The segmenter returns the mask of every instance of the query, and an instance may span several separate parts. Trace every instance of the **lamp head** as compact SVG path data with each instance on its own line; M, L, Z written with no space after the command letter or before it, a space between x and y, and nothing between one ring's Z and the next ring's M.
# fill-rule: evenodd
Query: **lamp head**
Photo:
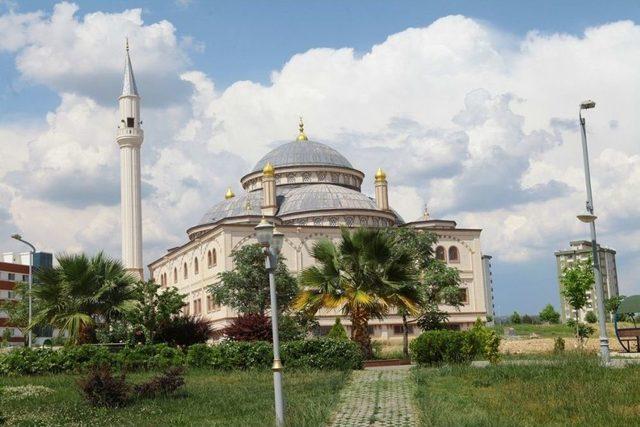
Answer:
M272 243L274 226L263 218L261 222L255 227L256 233L256 238L260 244L264 247L269 247Z
M272 243L272 247L275 252L278 253L281 251L283 245L284 239L284 234L275 228L274 228L273 232Z
M580 109L590 109L595 107L595 102L592 100L585 100L587 101L583 101L580 105Z
M581 222L586 223L590 223L594 222L597 218L598 217L588 212L585 212L585 213L577 215L577 217Z
M20 234L15 234L11 235L11 239L12 238L16 240L22 240L22 238Z

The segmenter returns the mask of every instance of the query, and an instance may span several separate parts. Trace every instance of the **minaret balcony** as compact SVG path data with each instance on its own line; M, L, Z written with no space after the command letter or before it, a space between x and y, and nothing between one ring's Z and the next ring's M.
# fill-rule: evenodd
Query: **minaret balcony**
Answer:
M129 136L137 137L138 136L143 137L144 133L142 129L138 128L118 128L117 131L117 138L119 138Z

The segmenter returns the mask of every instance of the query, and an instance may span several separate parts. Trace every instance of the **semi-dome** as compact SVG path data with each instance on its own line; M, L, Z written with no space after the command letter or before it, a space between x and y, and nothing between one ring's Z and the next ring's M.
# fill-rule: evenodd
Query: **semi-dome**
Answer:
M308 212L331 210L377 210L375 201L360 192L345 187L329 184L316 184L295 188L288 192L278 212L278 216Z
M261 171L268 162L274 167L297 166L311 165L340 167L353 169L352 165L344 156L334 149L324 144L307 140L302 141L295 141L281 145L268 153L257 162L251 173Z

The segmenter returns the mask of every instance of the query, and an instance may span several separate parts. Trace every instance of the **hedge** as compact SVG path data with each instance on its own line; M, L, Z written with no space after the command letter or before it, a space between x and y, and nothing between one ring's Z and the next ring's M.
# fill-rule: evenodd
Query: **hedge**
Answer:
M410 343L412 358L418 365L435 365L444 363L459 364L468 363L480 357L486 358L493 363L498 362L498 348L500 340L495 332L485 327L475 327L468 331L438 330L426 331Z
M0 354L0 376L13 375L25 375L66 372L82 372L92 365L108 364L116 368L121 368L129 371L163 369L169 366L185 366L222 370L269 369L272 364L272 348L269 342L241 342L227 341L215 345L197 344L183 350L163 344L127 347L116 353L111 353L107 348L89 345L63 347L59 350L22 348ZM281 345L281 357L286 368L334 369L339 370L361 369L363 365L363 357L357 345L352 342L321 338L286 342Z

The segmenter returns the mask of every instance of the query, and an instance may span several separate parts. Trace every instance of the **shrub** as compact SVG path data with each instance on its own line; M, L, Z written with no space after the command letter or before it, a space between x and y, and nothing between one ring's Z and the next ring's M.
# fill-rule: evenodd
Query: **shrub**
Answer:
M592 311L588 311L585 316L585 320L587 323L594 324L598 321L596 314Z
M565 348L565 340L561 337L556 337L554 341L554 353L560 353L564 352Z
M206 344L196 344L189 347L187 351L186 360L187 365L191 367L199 367L197 368L205 367L213 365L213 354L214 350Z
M113 408L125 406L130 401L130 388L126 382L124 373L117 377L112 376L111 368L107 365L103 365L99 367L93 367L85 378L79 380L78 385L85 398L92 406Z
M272 341L272 329L270 317L257 313L250 313L239 316L231 321L229 325L222 330L223 335L228 338L235 341Z
M418 337L411 342L410 346L413 359L420 365L429 365L445 363L468 363L476 357L483 354L483 344L478 335L470 331L435 330L424 332Z
M475 335L479 341L481 346L481 353L490 363L496 363L499 361L500 353L499 354L500 336L493 330L486 327L480 319L478 318L470 332Z
M137 397L146 398L151 398L159 396L166 396L174 393L177 389L181 388L185 384L183 367L170 367L165 372L150 379L150 380L134 386L134 392Z
M213 328L210 321L202 318L198 318L191 316L178 316L162 323L159 325L154 341L160 343L165 343L172 346L180 346L185 347L195 344L207 342L214 334Z
M348 340L347 332L341 323L340 319L341 318L337 317L334 324L329 331L327 335L327 339L328 338L339 340Z
M286 367L291 368L303 368L345 370L362 369L364 361L362 353L359 346L355 342L325 338L313 339L287 342L282 345L282 358Z
M279 318L279 335L280 341L287 341L300 340L305 339L307 334L307 330L301 323L299 318L293 316L285 315L281 315Z
M163 344L155 344L153 345L141 345L130 347L126 347L119 352L112 356L112 360L126 370L131 370L164 369L170 366L184 365L184 355L180 349Z

